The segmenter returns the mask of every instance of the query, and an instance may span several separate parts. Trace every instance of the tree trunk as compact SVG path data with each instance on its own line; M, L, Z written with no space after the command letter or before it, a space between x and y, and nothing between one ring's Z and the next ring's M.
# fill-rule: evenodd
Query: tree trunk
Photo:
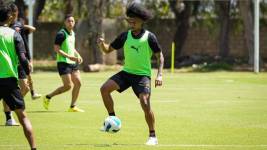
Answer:
M24 0L15 0L15 3L18 8L19 14L18 13L18 18L21 19L25 20L25 13L24 15L25 9L25 5Z
M87 1L88 15L88 19L87 17L88 23L88 31L87 35L88 41L88 46L89 56L85 56L84 58L85 60L83 64L84 65L83 67L86 72L88 68L87 68L89 64L102 64L103 62L103 57L102 53L97 44L97 38L99 38L102 34L103 30L102 29L102 23L104 11L105 3L106 5L106 0L89 0Z
M244 31L246 47L248 51L248 63L252 65L254 61L254 40L253 19L252 7L253 3L249 0L245 0L247 1L239 1L239 5L241 17L244 23Z
M215 2L218 9L219 20L220 24L220 31L218 40L219 44L219 50L218 55L223 58L227 57L229 54L229 39L230 15L230 1L228 0L226 1L217 1Z
M181 12L179 9L181 9L178 7L179 3L179 1L175 0L169 0L170 6L172 11L174 12L175 16L176 26L177 24L176 32L174 37L175 49L175 59L176 59L180 56L188 34L189 25L189 21L191 13L191 9L193 2L191 1L184 1L184 8Z
M64 0L65 2L65 14L72 14L73 10L73 0Z
M3 0L0 0L0 6L4 5Z
M35 26L41 13L44 8L46 1L47 0L36 0L35 3L34 12L33 19L33 23Z

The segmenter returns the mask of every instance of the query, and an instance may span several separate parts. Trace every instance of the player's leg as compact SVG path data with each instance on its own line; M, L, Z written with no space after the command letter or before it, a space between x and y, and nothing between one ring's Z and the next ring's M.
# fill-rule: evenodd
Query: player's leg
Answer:
M3 105L4 111L6 117L6 121L5 125L8 126L19 126L19 125L15 120L12 115L12 114L11 110L5 102L6 101L3 101Z
M78 108L76 105L77 100L79 95L81 84L80 71L78 70L76 70L72 72L71 75L71 79L73 84L72 95L72 99L69 111L72 112L84 112L84 110Z
M120 89L119 85L113 80L110 79L108 80L102 85L100 89L103 102L104 102L105 107L107 110L110 116L111 115L115 115L114 106L113 97L112 99L111 93L116 90Z
M72 85L71 80L71 75L69 74L65 74L67 75L62 75L60 76L63 83L63 85L59 87L55 90L49 94L46 95L51 98L55 96L63 93L71 89Z
M119 92L123 92L125 90L130 87L130 83L128 81L129 78L127 73L123 71L121 71L114 75L103 84L100 89L101 94L102 98L102 99L107 110L110 116L115 116L114 105L113 99L111 95L112 92L116 90Z
M30 90L31 96L33 100L37 99L41 97L41 94L36 93L33 86L33 81L30 73L27 77Z
M21 93L23 97L29 92L30 88L29 87L27 78L23 78L25 79L19 79L19 83L18 81L19 85L20 88L21 92Z
M15 88L11 86L12 87L8 87L5 89L2 88L2 91L6 92L5 93L3 97L3 99L12 111L13 110L14 110L17 116L19 121L23 128L25 136L28 141L28 142L32 149L36 149L36 145L33 132L31 123L27 117L25 111L25 105L23 97L19 88L17 87Z
M24 70L20 64L18 67L18 74L19 80L18 84L19 82L19 88L20 86L21 93L23 97L29 92L30 88L28 83L27 76L26 72Z
M151 108L150 102L151 84L150 78L149 78L145 76L136 76L132 81L132 87L137 97L139 98L141 106L143 110L145 117L145 119L149 129L149 138L147 142L145 143L148 145L154 145L158 144L158 141L156 137L155 128L155 119L154 114Z
M51 98L55 96L65 92L71 89L72 86L70 85L72 85L71 80L71 75L69 74L64 74L66 75L62 75L60 76L62 80L63 84L63 85L59 87L55 90L48 94L44 97L43 104L44 108L48 110L49 105Z
M23 128L24 133L26 138L27 138L28 142L31 147L31 149L32 149L36 148L36 145L33 132L32 126L30 120L27 118L26 113L24 110L25 109L16 109L15 111L18 117L18 119Z
M150 131L155 131L155 119L154 114L151 108L150 103L150 96L149 94L141 93L139 96L140 103L145 115L145 117L149 130ZM155 136L155 132L153 133L150 132L150 135L148 136Z

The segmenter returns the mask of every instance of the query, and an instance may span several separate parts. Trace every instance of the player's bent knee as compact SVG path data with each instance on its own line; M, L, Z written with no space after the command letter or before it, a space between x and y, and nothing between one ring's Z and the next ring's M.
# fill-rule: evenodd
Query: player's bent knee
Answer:
M106 93L110 93L109 87L108 86L104 84L105 85L102 85L100 89L101 93L104 93L102 94Z
M64 85L63 87L65 91L67 91L71 89L72 88L71 84L66 84L68 85Z

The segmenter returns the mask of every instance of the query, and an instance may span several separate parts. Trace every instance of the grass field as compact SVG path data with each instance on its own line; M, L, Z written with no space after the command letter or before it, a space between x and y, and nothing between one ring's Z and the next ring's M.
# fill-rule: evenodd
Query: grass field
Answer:
M104 119L107 115L101 99L99 89L102 83L115 72L103 72L99 73L82 73L82 87L79 99L79 106L85 110L85 113L72 113L66 112L70 103L70 92L58 96L52 99L49 112L43 109L41 100L31 101L29 94L25 98L28 116L31 120L33 125L39 150L84 150L88 149L123 150L145 150L149 149L162 150L250 150L267 150L267 73L262 73L257 75L252 73L216 72L212 73L177 73L173 74L167 73L164 74L164 86L160 88L152 88L152 107L155 113L156 119L156 130L159 141L159 145L154 147L148 147L143 144L147 139L148 133L143 114L139 103L131 89L121 94L114 92L115 106L116 112L118 116L122 121L122 128L120 132L115 134L111 134L103 133L99 131ZM3 127L5 116L0 112L0 150L23 150L29 149L21 127ZM56 72L44 73L40 73L33 74L35 88L42 94L46 94L61 84L61 80ZM2 104L0 107L2 111Z

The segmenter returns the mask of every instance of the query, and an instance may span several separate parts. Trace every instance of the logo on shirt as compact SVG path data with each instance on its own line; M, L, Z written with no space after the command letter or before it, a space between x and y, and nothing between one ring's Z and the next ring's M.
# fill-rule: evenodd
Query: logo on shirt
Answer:
M131 48L137 51L138 53L139 51L139 47L131 46Z

